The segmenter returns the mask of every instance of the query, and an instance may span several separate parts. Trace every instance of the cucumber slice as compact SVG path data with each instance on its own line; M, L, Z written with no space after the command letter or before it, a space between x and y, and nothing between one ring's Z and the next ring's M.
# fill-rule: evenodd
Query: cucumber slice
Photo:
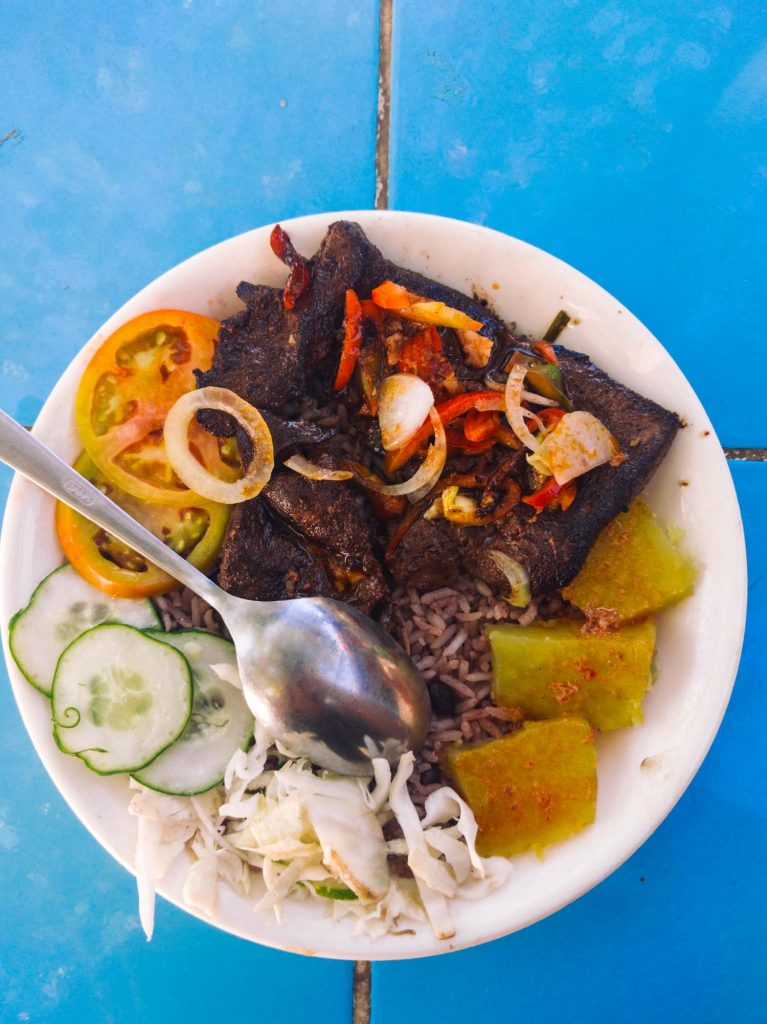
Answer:
M192 711L189 722L181 738L155 760L132 776L141 784L158 791L174 795L192 795L210 790L222 782L228 761L237 749L246 749L253 736L254 720L241 691L219 677L210 666L222 664L237 666L234 644L213 634L197 630L173 632L150 631L149 635L178 649L188 661L192 671L194 691Z
M51 695L55 740L62 751L78 756L93 770L101 774L135 771L145 766L179 738L188 723L192 705L192 675L187 661L179 651L130 626L106 622L89 630L74 640L64 651L57 664Z
M26 607L15 614L9 625L9 646L15 662L28 681L47 696L51 695L51 686L58 659L64 649L81 633L103 622L119 622L139 628L156 628L162 623L150 600L116 598L99 591L83 580L68 563L51 572L39 583Z

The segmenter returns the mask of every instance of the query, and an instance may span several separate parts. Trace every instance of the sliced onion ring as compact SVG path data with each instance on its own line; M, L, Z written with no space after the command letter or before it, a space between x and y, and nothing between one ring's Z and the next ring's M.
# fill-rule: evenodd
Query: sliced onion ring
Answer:
M511 368L506 384L505 391L506 417L517 438L528 448L536 452L541 445L529 430L525 423L525 416L532 418L532 414L521 406L524 390L524 381L528 368L523 364L517 364Z
M351 479L354 475L350 470L334 469L320 466L297 454L284 461L284 465L300 475L315 481L343 481Z
M559 402L553 399L547 398L534 392L524 391L522 393L522 399L531 403L544 407L559 407Z
M367 489L391 496L407 496L411 502L416 502L428 494L440 477L446 461L447 447L446 436L442 420L433 406L429 414L435 435L434 442L430 447L422 464L413 476L408 480L399 484L385 485L367 478L363 481Z
M528 462L536 471L553 476L557 483L563 486L585 473L607 462L618 464L623 458L617 441L605 425L594 415L584 410L578 410L564 415L543 441L534 455L528 456Z
M396 373L386 377L380 389L378 417L383 447L388 451L400 448L416 433L424 422L434 402L432 391L427 383L416 375L407 373Z
M505 599L512 607L525 608L531 602L531 593L529 577L523 566L504 552L495 549L487 552L499 570L506 576L510 586L510 594Z
M226 504L234 504L255 497L270 479L274 464L273 444L269 429L259 411L228 389L217 387L206 387L181 396L168 413L164 427L164 438L167 455L172 468L185 485L198 494L210 500ZM188 436L189 424L197 412L208 408L232 415L248 436L253 446L253 457L243 477L235 482L226 482L211 474L195 457L189 447Z

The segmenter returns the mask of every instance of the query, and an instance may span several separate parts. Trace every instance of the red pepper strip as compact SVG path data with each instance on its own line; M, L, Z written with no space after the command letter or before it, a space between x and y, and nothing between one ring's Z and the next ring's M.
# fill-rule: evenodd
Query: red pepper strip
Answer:
M446 430L446 437L448 450L458 450L468 454L480 454L492 448L496 442L496 437L487 438L481 441L471 441L466 438L462 430L460 428Z
M284 309L292 310L298 300L308 288L311 282L310 262L296 251L287 233L277 223L270 234L270 245L275 255L291 269L285 288L283 296Z
M554 365L558 365L558 360L552 345L548 342L541 340L532 342L531 347L539 356L547 362Z
M362 319L363 315L360 301L353 289L347 289L345 297L345 317L344 338L339 365L334 385L334 391L341 391L349 382L356 366L362 342Z
M523 498L522 501L532 506L539 512L548 506L559 505L563 512L567 510L575 499L577 491L576 481L571 481L564 485L559 485L553 476L539 490Z
M496 436L500 424L500 417L498 413L492 411L484 412L471 409L466 414L464 425L464 434L469 441L477 442Z
M390 280L386 280L371 292L371 297L374 303L383 309L397 311L409 307L414 297L402 286Z
M489 405L494 402L496 408L503 403L503 397L497 392L488 390L467 392L454 396L436 405L436 409L444 425L473 408L482 408L486 411ZM407 443L387 456L386 467L388 472L393 472L405 465L427 441L433 432L431 421L427 419Z
M577 485L575 480L574 480L566 484L560 495L560 506L562 511L566 511L572 504L577 494Z
M556 501L563 489L563 485L558 484L553 475L540 489L521 499L525 503L532 506L538 513Z
M552 428L556 426L566 413L563 409L552 407L548 407L539 410L536 415L543 423L545 427Z
M429 384L435 393L441 389L446 381L454 373L453 366L444 354L442 340L439 333L435 327L429 326L407 339L402 344L397 365L398 372L415 374Z

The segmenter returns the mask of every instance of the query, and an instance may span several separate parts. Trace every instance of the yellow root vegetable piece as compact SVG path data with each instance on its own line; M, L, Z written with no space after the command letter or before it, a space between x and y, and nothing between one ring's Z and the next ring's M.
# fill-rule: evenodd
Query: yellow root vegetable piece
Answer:
M594 821L597 794L596 755L593 730L582 718L526 723L521 730L499 739L472 745L449 747L443 758L443 767L474 813L479 827L477 850L483 856L512 856L530 849L540 852L545 846L569 837Z
M689 596L694 589L695 570L692 562L680 549L643 500L638 498L626 512L620 514L606 526L593 546L579 574L563 591L564 596L591 618L605 620L615 625L635 621L657 612Z
M642 700L652 681L652 661L655 644L655 626L653 621L627 626L615 632L584 633L577 621L562 620L529 626L499 625L488 629L494 668L493 696L499 706L521 708L527 717L554 718L569 714L582 715L594 728L604 731L640 724L643 720Z

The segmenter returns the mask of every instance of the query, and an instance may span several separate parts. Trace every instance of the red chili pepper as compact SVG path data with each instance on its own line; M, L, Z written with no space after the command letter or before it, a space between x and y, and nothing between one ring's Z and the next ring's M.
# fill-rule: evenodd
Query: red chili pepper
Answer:
M566 413L563 409L552 407L548 407L540 410L536 414L543 423L546 428L555 427Z
M493 447L496 442L496 438L492 437L479 441L472 441L467 439L463 431L459 428L446 429L446 435L447 445L449 450L459 450L469 454L479 454L488 450Z
M557 365L558 361L557 357L552 345L548 342L541 340L532 342L531 347L540 357L550 364Z
M466 413L464 424L464 434L469 441L476 442L491 438L497 434L500 424L500 417L497 412L489 411L484 412L471 409Z
M540 489L522 499L523 502L529 504L539 512L545 508L554 505L559 505L564 512L569 508L576 496L577 488L575 481L571 481L564 485L558 484L553 475Z
M452 397L436 405L436 411L445 424L472 409L487 403L502 403L502 397L498 392L487 390L481 391L466 392ZM433 431L430 419L426 421L407 443L387 456L386 467L388 472L393 472L405 465L429 438Z
M362 340L362 319L363 315L360 301L354 290L347 289L345 299L345 317L344 338L339 365L334 385L334 391L341 391L349 382L356 366L359 356Z
M541 488L529 495L522 498L523 502L531 506L539 512L553 503L558 497L563 489L563 485L558 484L553 475Z
M284 308L291 311L312 282L309 261L296 251L287 233L277 223L270 234L270 245L275 255L291 269L283 294Z

